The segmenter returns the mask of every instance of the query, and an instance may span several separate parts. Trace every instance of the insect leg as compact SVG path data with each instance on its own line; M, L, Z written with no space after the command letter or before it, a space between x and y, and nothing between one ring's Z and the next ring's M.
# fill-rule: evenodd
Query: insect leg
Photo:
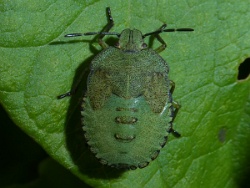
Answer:
M173 122L177 114L177 113L181 106L176 102L172 100L172 104L175 109L173 113L174 114L173 117L172 122ZM175 87L175 83L171 80L170 81L170 87L171 85L170 91L171 97L172 99L172 95L174 91Z
M171 79L170 81L170 84L171 88L170 89L170 93L173 94L175 87L175 81L174 83Z
M165 42L159 34L163 32L177 32L175 31L187 32L194 31L194 29L190 28L185 28L169 29L165 29L167 26L167 24L163 24L158 30L144 34L143 37L144 39L147 36L154 35L156 38L162 45L160 46L156 49L154 50L158 53L159 53L164 50L167 46L166 42Z
M181 134L177 132L177 131L173 129L173 122L181 106L176 102L174 101L172 101L172 105L171 107L173 110L172 115L172 119L170 123L171 125L170 130L169 128L168 132L171 133L176 137L180 137L181 135Z
M179 137L181 136L180 133L179 133L175 130L172 128L172 125L179 110L181 106L180 104L172 100L172 95L175 88L175 83L171 80L170 79L170 84L171 88L170 89L170 93L172 104L172 106L170 107L172 110L172 119L170 123L171 123L171 126L168 132L171 133L175 134L174 135L174 136Z
M173 122L178 112L181 107L181 106L178 102L172 101L172 105L174 108L173 115L172 119L173 117L172 122Z
M156 33L155 35L157 39L162 45L158 47L155 51L158 53L162 52L167 46L166 42L165 42L159 34L162 32L173 32L178 31L187 32L194 31L194 29L190 28L186 28L170 29L165 29L167 25L165 24L163 24L160 29L156 30L155 33Z
M159 33L163 32L164 28L168 25L164 24L159 28L159 29L154 32L156 33L155 36L156 38L162 45L155 49L156 52L159 53L163 51L167 46L166 42L165 42L159 34Z
M104 29L103 28L102 32L109 32L109 31L114 25L113 16L112 18L111 11L110 7L107 7L106 10L107 12L107 16L108 22ZM101 47L105 49L106 48L110 46L104 41L103 40L103 36L104 38L105 34L100 34L98 38L98 42Z
M66 97L71 96L75 94L78 88L78 87L80 84L82 80L82 79L86 72L89 68L85 68L82 72L78 79L77 80L77 81L74 85L72 89L68 92L60 95L56 97L58 98L56 99L61 99Z

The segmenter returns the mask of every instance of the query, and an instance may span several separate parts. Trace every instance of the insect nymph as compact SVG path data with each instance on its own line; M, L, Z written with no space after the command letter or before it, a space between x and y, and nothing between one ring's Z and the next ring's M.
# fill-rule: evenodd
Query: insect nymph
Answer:
M159 34L163 32L186 31L194 31L190 28L166 29L166 24L164 24L157 30L143 35L138 29L125 29L121 33L109 32L114 24L111 14L110 8L106 8L109 22L102 32L75 33L66 35L66 37L73 37L85 35L99 35L99 44L104 48L93 60L91 64L91 70L88 79L87 90L83 99L82 108L82 121L86 139L91 151L94 153L101 163L112 167L129 169L144 168L153 160L158 156L161 148L163 148L167 141L168 134L173 132L177 135L179 134L172 129L172 124L176 116L179 107L178 103L173 101L172 96L174 89L174 82L170 81L168 77L169 68L167 64L158 53L162 51L166 48L166 44ZM155 50L147 47L144 38L153 34L162 45ZM119 42L117 46L110 46L103 41L104 35L115 35L119 37ZM75 91L72 91L59 96L58 98L63 98L70 95Z

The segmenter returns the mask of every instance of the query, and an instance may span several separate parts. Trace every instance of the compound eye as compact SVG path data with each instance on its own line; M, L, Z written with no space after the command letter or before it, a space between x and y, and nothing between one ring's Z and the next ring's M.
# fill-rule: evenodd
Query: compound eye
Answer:
M143 49L147 48L147 44L145 43L143 43L141 47L143 48L141 49Z
M120 43L118 41L114 46L118 48L120 48Z

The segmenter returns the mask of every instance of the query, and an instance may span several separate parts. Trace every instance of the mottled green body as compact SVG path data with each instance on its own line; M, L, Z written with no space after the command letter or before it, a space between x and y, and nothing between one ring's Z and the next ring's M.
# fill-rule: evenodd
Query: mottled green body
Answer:
M91 72L89 76L87 92L82 106L83 110L82 112L85 135L92 152L95 153L97 158L104 164L120 168L121 167L133 169L137 167L143 168L152 160L156 158L160 150L166 143L168 132L171 128L173 112L172 101L168 76L169 69L165 61L153 50L149 48L143 48L140 43L141 49L135 49L109 47L96 56L92 62ZM128 30L133 31L130 37L135 33L140 32L137 30Z
M178 103L172 100L172 96L175 86L174 82L169 80L168 76L169 68L167 64L158 54L166 48L166 44L159 34L163 32L188 31L195 31L191 28L166 29L167 24L163 24L159 29L142 35L141 31L134 29L125 29L121 33L109 32L114 24L110 8L106 7L108 23L101 32L73 33L65 35L65 37L72 37L92 35L99 35L98 40L99 44L104 50L95 57L92 62L90 74L88 78L87 88L82 105L82 121L86 139L90 149L100 161L101 163L113 167L130 169L143 168L158 156L161 148L166 144L168 134L172 132L177 136L181 135L171 127L180 107ZM146 36L153 36L162 44L154 50L148 48L144 41ZM114 47L109 46L102 38L107 35L116 35L119 39L119 43ZM80 82L70 91L57 97L60 99L75 93L77 87Z

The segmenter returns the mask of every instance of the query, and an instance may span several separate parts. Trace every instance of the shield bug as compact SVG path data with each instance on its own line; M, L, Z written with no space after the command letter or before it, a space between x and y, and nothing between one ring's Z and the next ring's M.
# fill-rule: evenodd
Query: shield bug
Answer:
M166 29L166 24L163 24L159 29L143 35L138 29L124 29L121 33L109 32L114 24L110 8L107 8L108 23L104 29L100 32L74 33L65 35L65 37L71 37L91 35L99 35L98 41L103 50L92 60L90 73L88 77L87 88L82 104L82 121L86 139L91 151L94 153L101 163L112 167L129 169L144 168L153 160L158 156L161 148L163 148L167 141L168 134L172 132L176 135L181 136L172 127L173 122L180 107L178 103L173 101L172 96L174 89L174 82L168 79L169 67L165 60L158 53L166 49L166 44L159 34L163 32L186 31L194 31L190 28ZM155 50L148 48L143 38L152 35L162 44ZM102 38L107 35L116 35L120 40L116 46L109 46ZM60 99L73 94L75 90L73 90L57 97Z

